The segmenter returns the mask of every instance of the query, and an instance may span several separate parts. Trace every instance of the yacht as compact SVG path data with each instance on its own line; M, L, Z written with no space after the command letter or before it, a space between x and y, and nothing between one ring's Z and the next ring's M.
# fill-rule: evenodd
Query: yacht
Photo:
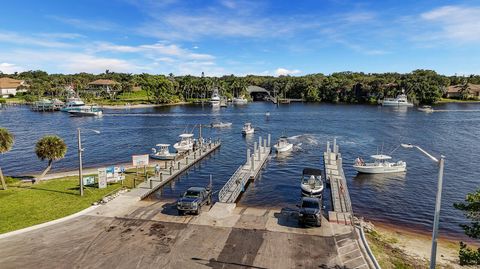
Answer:
M400 94L395 98L385 98L381 101L380 101L383 106L413 106L413 103L408 102L407 94L406 96L402 90L402 94Z
M212 96L210 100L210 103L212 107L219 107L220 105L220 101L221 99L218 93L218 89L214 89L213 92Z
M169 150L169 148L170 144L157 144L156 147L158 148L152 148L152 152L150 155L151 158L161 160L171 160L175 159L176 155L175 153L171 153Z
M433 108L431 106L425 105L419 108L418 109L418 110L423 112L430 113L434 112Z
M102 116L103 114L103 112L98 106L94 105L84 105L86 106L81 106L68 110L68 113L72 116Z
M322 172L320 169L308 168L304 168L303 170L301 183L301 187L302 195L312 197L321 197L323 193L324 187L324 186L322 178Z
M242 96L241 97L237 97L233 98L232 103L235 105L243 105L248 103L248 100Z
M353 167L356 171L360 173L373 174L393 173L402 172L406 172L406 162L402 161L392 162L388 161L392 159L392 157L387 155L381 154L377 155L370 155L374 162L366 163L360 158L357 158Z
M188 151L193 149L194 141L193 134L191 133L184 133L179 136L179 141L172 146L178 151L176 152L183 152Z
M293 147L293 144L288 142L287 137L285 136L281 136L283 137L280 137L277 143L273 146L278 153L290 151Z
M79 107L85 106L85 104L80 98L76 97L71 97L73 98L68 98L66 103L64 107L60 109L60 110L64 112L68 112L70 110L75 109Z
M254 129L251 125L251 123L245 123L242 129L242 134L245 135L252 134L254 133Z

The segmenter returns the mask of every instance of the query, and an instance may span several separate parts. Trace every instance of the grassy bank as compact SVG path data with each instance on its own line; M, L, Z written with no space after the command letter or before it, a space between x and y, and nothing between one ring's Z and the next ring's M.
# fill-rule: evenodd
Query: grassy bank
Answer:
M437 103L468 103L480 103L480 100L464 100L448 98L441 98Z
M99 189L96 187L86 187L82 198L79 194L79 190L78 177L73 176L44 181L34 184L7 178L8 186L8 190L0 190L0 234L46 222L70 215L89 207L95 202L100 200L105 196L122 188L122 183L116 183L108 184L107 188L103 189ZM124 187L131 188L133 185L133 181L136 177L137 184L145 179L142 175L137 176L133 171L129 171L124 182Z

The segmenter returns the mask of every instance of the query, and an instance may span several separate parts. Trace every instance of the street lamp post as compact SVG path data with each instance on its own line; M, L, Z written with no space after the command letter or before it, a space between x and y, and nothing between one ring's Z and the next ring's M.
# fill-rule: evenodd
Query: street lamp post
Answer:
M439 165L438 182L436 199L434 219L432 237L432 242L430 264L430 269L435 269L436 262L437 242L438 232L439 220L441 205L441 200L443 184L443 174L444 168L445 156L441 155L439 160L435 157L424 150L418 146L410 144L401 144L402 147L407 148L415 148L427 156L433 161Z
M84 194L83 175L83 168L82 157L82 153L84 149L82 148L81 135L81 129L79 128L77 128L78 148L79 168L79 174L80 196L83 196ZM86 129L84 130L89 130L95 132L96 134L100 134L100 131L92 129Z

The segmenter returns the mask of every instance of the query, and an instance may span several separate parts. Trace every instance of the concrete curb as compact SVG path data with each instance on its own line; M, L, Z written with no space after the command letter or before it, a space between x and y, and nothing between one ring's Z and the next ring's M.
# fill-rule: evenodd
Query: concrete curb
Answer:
M59 219L54 220L36 225L13 231L2 234L0 234L0 239L8 238L8 237L21 234L39 229L53 225L70 220L88 213L98 208L101 205L97 205L95 206L91 206L83 210L78 212Z
M356 225L355 227L359 233L362 245L362 248L364 248L368 255L369 261L373 267L373 268L377 269L381 269L381 268L376 258L373 254L367 241L364 233L363 226L361 225Z

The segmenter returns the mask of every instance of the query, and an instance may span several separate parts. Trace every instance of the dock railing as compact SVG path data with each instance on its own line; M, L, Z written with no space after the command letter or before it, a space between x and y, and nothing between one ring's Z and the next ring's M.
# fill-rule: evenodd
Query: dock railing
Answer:
M240 165L233 175L230 178L227 182L222 188L219 192L219 200L222 202L224 202L228 199L225 199L231 187L236 183L236 179L238 175L241 171L243 167L243 166Z

